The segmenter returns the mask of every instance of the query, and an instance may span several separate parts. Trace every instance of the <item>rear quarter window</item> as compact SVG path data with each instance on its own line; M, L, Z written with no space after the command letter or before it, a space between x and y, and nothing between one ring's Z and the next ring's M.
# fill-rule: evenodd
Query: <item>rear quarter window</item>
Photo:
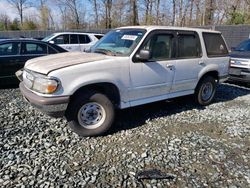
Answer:
M56 50L49 46L48 47L48 54L56 54L58 52Z
M104 35L94 35L96 38L100 40L103 36Z
M214 57L227 56L228 54L228 50L224 40L222 37L223 36L219 33L203 33L203 38L204 40L207 53L207 56L210 57Z
M91 42L91 41L89 37L90 36L84 35L79 35L79 40L80 44L86 44Z

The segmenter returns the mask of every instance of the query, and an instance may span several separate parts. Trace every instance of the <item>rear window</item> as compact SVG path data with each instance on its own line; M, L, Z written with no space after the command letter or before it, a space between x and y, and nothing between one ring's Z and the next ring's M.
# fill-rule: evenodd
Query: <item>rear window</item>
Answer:
M23 54L47 54L47 45L34 43L25 42L23 46L22 53Z
M203 33L203 36L205 44L208 57L218 57L228 55L228 50L224 41L221 35L222 34L212 33Z

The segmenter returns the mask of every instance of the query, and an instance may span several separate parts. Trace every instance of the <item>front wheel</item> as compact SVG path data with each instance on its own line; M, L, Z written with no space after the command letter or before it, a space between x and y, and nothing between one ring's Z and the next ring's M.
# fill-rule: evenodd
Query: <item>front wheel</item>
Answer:
M195 98L198 104L202 105L206 105L210 104L213 100L215 95L216 89L216 82L214 78L210 76L208 76L204 78L199 82L195 91Z
M88 92L82 95L80 94L76 95L70 103L65 115L71 129L76 133L81 136L95 136L100 135L106 132L111 126L113 122L114 118L114 107L111 101L103 94L97 92L91 91L93 92Z

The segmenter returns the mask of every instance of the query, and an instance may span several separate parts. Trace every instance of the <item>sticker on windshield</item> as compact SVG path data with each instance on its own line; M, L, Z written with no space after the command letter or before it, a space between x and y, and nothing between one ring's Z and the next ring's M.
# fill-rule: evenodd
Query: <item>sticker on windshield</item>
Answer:
M127 40L132 40L133 41L137 39L137 36L135 35L125 35L120 39Z

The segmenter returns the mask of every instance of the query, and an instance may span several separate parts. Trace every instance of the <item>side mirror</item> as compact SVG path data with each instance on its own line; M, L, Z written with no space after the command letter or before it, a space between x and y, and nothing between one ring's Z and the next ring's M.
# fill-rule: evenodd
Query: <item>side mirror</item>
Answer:
M56 43L52 40L50 40L49 43L54 44Z
M140 51L136 56L137 59L139 60L146 61L150 59L150 54L149 50L140 50Z
M87 47L85 48L84 48L83 52L87 52L87 53L91 52L91 47Z

